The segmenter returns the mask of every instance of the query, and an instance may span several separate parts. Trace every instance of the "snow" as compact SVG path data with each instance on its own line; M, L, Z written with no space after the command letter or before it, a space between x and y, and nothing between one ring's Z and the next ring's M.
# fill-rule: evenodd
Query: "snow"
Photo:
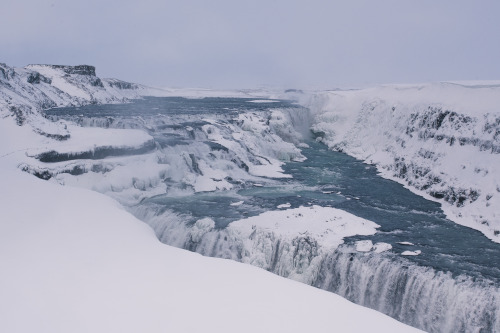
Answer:
M52 80L52 85L62 91L69 95L84 99L91 99L91 95L82 88L70 83L67 79L64 78L64 73L62 69L56 69L52 67L48 66L40 65L31 65L27 67L32 70L36 71Z
M363 241L358 241L355 243L355 247L356 251L361 252L369 252L373 251L375 253L380 253L385 252L391 249L392 249L392 245L382 242L378 242L374 244L373 244L371 240L361 240Z
M414 251L405 251L401 253L401 255L406 256L416 256L420 254L421 254L421 250L416 250Z
M373 250L376 253L380 253L385 252L391 249L392 249L392 245L383 242L379 242L375 244L374 243Z
M371 240L365 240L361 241L358 241L355 243L356 251L361 252L368 252L372 250L373 246L373 244Z
M415 332L419 331L375 311L353 304L339 296L286 279L251 266L227 260L209 258L164 245L157 240L151 229L128 213L113 199L89 190L59 185L41 180L19 170L16 166L27 158L24 152L28 147L45 145L48 139L35 134L28 126L17 127L11 119L0 119L0 166L2 170L0 180L2 184L0 218L0 260L3 264L0 279L0 332L197 332L206 331L229 332L283 331L292 332L330 332L332 328L344 332ZM203 228L213 226L213 220L205 219L196 222ZM374 225L364 225L358 220L358 227L373 233ZM306 211L301 209L289 214Z
M237 116L235 120L241 122L242 126L226 125L224 128L218 127L213 119L206 119L210 124L201 127L209 140L218 144L237 154L248 167L248 173L256 177L279 178L291 178L291 176L284 173L282 166L286 161L293 160L301 160L304 158L301 154L299 149L292 144L281 139L278 135L269 133L269 127L262 115L253 113L254 114L242 114ZM247 156L248 151L254 154L255 161L250 161Z
M89 128L84 128L77 126L67 124L68 131L71 133L70 139L58 142L50 142L50 146L40 147L36 149L32 149L28 151L28 155L34 156L46 151L51 150L61 153L77 153L81 152L92 151L100 147L133 148L138 148L144 145L154 139L148 134L142 130L126 129L117 129Z
M291 206L291 204L289 203L284 203L286 204L281 204L276 207L279 209L290 208Z
M267 164L257 165L249 165L249 174L260 177L279 178L291 178L291 175L283 173L282 167L281 167L284 163L274 159L267 159L271 162L263 161Z
M325 248L335 248L343 243L343 238L356 235L371 235L375 233L379 225L336 208L324 207L314 205L310 207L304 207L275 211L268 211L256 216L232 222L227 229L236 231L244 235L251 235L256 229L262 232L271 233L275 236L290 240L298 236L296 235L308 236L314 239Z
M81 175L75 176L68 173L61 173L53 177L50 181L69 186L74 186L89 189L109 195L120 202L125 205L133 205L138 203L144 198L165 193L167 188L166 184L162 181L164 177L171 169L169 165L157 163L157 156L153 153L136 156L111 158L108 157L104 162L96 164L108 170L113 170L105 173L97 172L88 172ZM58 169L59 168L63 169L73 166L78 166L90 171L94 165L92 161L82 160L82 162L58 163L54 163L53 168Z
M243 201L237 201L239 202L234 202L229 205L233 206L239 206L243 204L245 202Z

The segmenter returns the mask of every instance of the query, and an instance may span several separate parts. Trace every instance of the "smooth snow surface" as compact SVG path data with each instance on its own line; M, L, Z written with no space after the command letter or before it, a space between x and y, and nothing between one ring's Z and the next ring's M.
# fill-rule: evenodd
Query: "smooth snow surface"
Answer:
M312 206L276 211L270 211L245 219L233 222L228 227L229 230L236 230L246 235L246 238L257 230L261 232L271 233L276 236L280 236L283 240L287 239L291 240L299 235L304 236L309 236L317 241L323 246L327 248L335 248L344 242L342 238L357 235L371 235L375 233L378 225L373 222L357 217L342 210L329 207Z
M286 208L290 208L291 206L291 204L289 203L284 203L286 204L281 204L276 207L277 208L282 209Z
M415 251L405 251L401 253L401 255L406 256L414 256L419 255L421 254L421 250L417 250Z
M1 119L0 133L9 135L12 140L1 140L0 159L2 189L0 216L0 260L2 267L0 278L0 332L256 332L260 331L287 332L332 332L415 332L419 331L375 311L355 305L336 295L285 279L251 266L225 260L208 258L161 244L150 229L121 208L116 201L97 193L82 189L60 186L40 180L17 169L17 164L25 158L23 147L38 146L42 137L32 133L28 127L17 127L11 119Z
M362 241L358 241L355 243L356 249L356 251L361 252L368 252L372 250L373 246L373 245L372 241L368 240L364 240Z
M374 244L373 249L375 253L381 253L392 249L392 245L391 245L387 243L381 242L377 242L379 243Z

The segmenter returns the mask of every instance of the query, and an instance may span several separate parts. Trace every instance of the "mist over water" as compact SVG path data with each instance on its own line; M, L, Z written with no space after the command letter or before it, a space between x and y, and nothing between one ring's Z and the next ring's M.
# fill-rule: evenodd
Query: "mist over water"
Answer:
M173 166L163 181L168 186L165 193L149 195L127 208L151 226L162 242L208 255L245 261L249 254L245 252L244 240L236 238L227 227L234 221L273 210L282 205L292 208L307 206L335 207L377 223L380 227L375 235L349 237L338 250L323 253L318 243L313 240L299 237L290 244L269 235L261 235L270 245L270 253L262 253L272 259L261 267L286 277L311 269L306 282L341 295L357 303L373 308L411 325L433 332L500 332L500 245L490 241L479 232L459 225L446 219L438 204L415 195L398 183L380 177L375 167L361 162L345 154L331 151L310 136L308 110L287 101L270 101L266 103L253 103L250 99L224 98L189 99L181 98L147 98L127 104L115 105L93 105L77 108L60 108L46 111L48 118L73 120L84 126L144 129L155 138L157 162ZM267 163L271 157L284 161L283 171L292 178L269 178L248 174L251 167ZM218 189L213 191L194 191L195 185L185 180L191 176L202 177L206 166L221 173L213 182ZM361 253L354 249L355 242L364 239L391 244L392 249L385 253ZM242 141L231 132L240 128L253 135ZM214 221L214 229L198 222L207 217ZM402 257L401 252L420 250L421 255ZM300 153L278 141L277 137L300 148ZM290 249L294 249L293 260L286 262ZM226 148L232 144L240 150ZM279 111L279 120L273 113Z

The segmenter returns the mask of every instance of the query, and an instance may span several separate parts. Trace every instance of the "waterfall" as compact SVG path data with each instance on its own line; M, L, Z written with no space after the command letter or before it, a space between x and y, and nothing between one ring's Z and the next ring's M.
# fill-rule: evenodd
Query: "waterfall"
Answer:
M450 273L437 272L433 268L419 266L390 254L372 254L358 253L345 245L324 258L317 279L312 284L319 288L334 292L356 303L384 313L400 321L430 332L500 332L500 291L492 282L475 280L464 276L453 277Z
M138 206L131 212L151 225L162 242L209 256L231 259L257 266L284 277L291 278L340 295L355 303L380 311L402 322L429 332L447 332L452 333L465 332L500 332L500 290L493 282L471 278L466 276L457 276L427 267L420 266L393 253L363 253L355 251L353 246L343 245L333 251L319 247L315 240L298 237L293 239L283 239L257 229L248 239L227 229L215 229L210 224L198 223L186 225L185 218L158 206Z

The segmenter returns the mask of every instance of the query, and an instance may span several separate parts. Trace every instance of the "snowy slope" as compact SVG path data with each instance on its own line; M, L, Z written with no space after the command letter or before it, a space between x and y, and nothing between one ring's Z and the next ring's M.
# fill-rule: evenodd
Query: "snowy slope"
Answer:
M35 133L29 126L18 126L11 117L0 119L0 180L2 184L0 218L0 260L2 267L0 278L0 332L213 332L256 332L261 331L284 332L366 332L415 332L419 331L375 311L355 305L336 295L285 279L251 266L225 260L208 258L161 244L149 228L122 209L116 201L95 192L45 182L19 170L18 165L30 159L25 153L29 149L46 145L55 140ZM137 144L146 138L135 136Z
M64 106L77 106L89 104L122 103L130 99L139 98L143 96L162 96L168 94L166 90L157 89L113 79L101 79L97 77L93 66L83 65L77 66L31 65L22 68L14 68L0 62L0 117L14 117L18 125L29 124L36 132L45 136L62 140L69 138L70 134L65 125L60 123L52 123L41 117L39 111L48 108Z
M388 85L368 89L317 93L304 103L309 106L314 115L313 130L320 140L333 149L344 152L369 163L376 164L383 175L396 180L423 195L440 201L449 218L459 223L481 231L494 241L500 242L500 82L460 82L413 85Z

